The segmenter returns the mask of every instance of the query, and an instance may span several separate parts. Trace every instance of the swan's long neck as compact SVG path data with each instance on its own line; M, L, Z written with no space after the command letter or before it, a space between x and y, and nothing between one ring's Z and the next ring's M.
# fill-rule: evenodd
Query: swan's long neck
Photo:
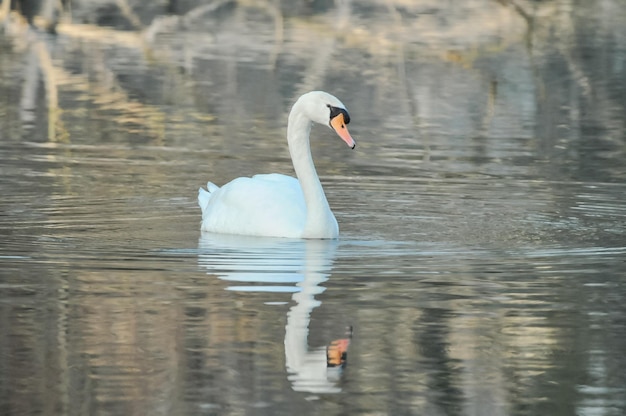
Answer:
M304 230L303 237L316 238L335 238L337 233L336 227L336 221L331 211L313 162L310 147L309 137L312 125L312 121L301 112L297 103L289 115L287 136L290 153L295 171L301 186L307 208L307 218Z

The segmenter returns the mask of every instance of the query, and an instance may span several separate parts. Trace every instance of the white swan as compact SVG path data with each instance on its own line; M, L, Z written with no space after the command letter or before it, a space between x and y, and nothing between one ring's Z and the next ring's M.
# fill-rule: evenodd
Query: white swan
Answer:
M326 239L338 238L338 224L330 208L314 166L310 149L309 138L312 122L329 125L350 148L355 148L355 143L346 126L351 121L344 105L336 97L321 91L314 91L302 95L294 104L288 118L287 138L290 153L297 178L280 174L265 174L238 178L220 187L209 182L206 190L199 188L198 201L202 211L202 230L216 233L293 238Z

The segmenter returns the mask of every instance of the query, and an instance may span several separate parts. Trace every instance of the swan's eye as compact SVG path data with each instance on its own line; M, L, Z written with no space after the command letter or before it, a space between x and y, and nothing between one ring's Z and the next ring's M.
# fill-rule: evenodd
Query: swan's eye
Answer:
M343 114L344 123L349 125L350 121L350 117L347 111L343 108L335 107L328 104L327 106L330 110L330 117L331 121L333 119L340 114Z

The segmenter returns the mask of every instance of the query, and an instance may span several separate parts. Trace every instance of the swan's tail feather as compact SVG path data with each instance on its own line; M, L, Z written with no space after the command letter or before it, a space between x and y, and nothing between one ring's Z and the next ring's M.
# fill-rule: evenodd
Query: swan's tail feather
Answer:
M207 182L207 189L209 193L210 193L214 192L219 189L219 187L213 183L211 182Z
M198 202L203 214L208 205L213 192L214 192L220 188L211 182L207 182L207 190L203 189L204 188L199 188L198 198Z

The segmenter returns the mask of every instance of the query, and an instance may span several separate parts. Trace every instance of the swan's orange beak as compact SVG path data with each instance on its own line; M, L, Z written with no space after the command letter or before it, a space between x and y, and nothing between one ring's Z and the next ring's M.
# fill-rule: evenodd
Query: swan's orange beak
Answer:
M326 351L327 355L327 367L339 367L344 368L347 363L347 353L350 343L352 336L352 325L347 328L346 334L348 338L339 339L331 342Z
M327 367L345 367L347 360L347 351L350 343L349 339L339 339L331 342L331 343L327 348Z
M339 136L351 149L355 148L356 144L354 140L351 136L344 121L344 114L340 113L330 120L330 125L333 129Z

